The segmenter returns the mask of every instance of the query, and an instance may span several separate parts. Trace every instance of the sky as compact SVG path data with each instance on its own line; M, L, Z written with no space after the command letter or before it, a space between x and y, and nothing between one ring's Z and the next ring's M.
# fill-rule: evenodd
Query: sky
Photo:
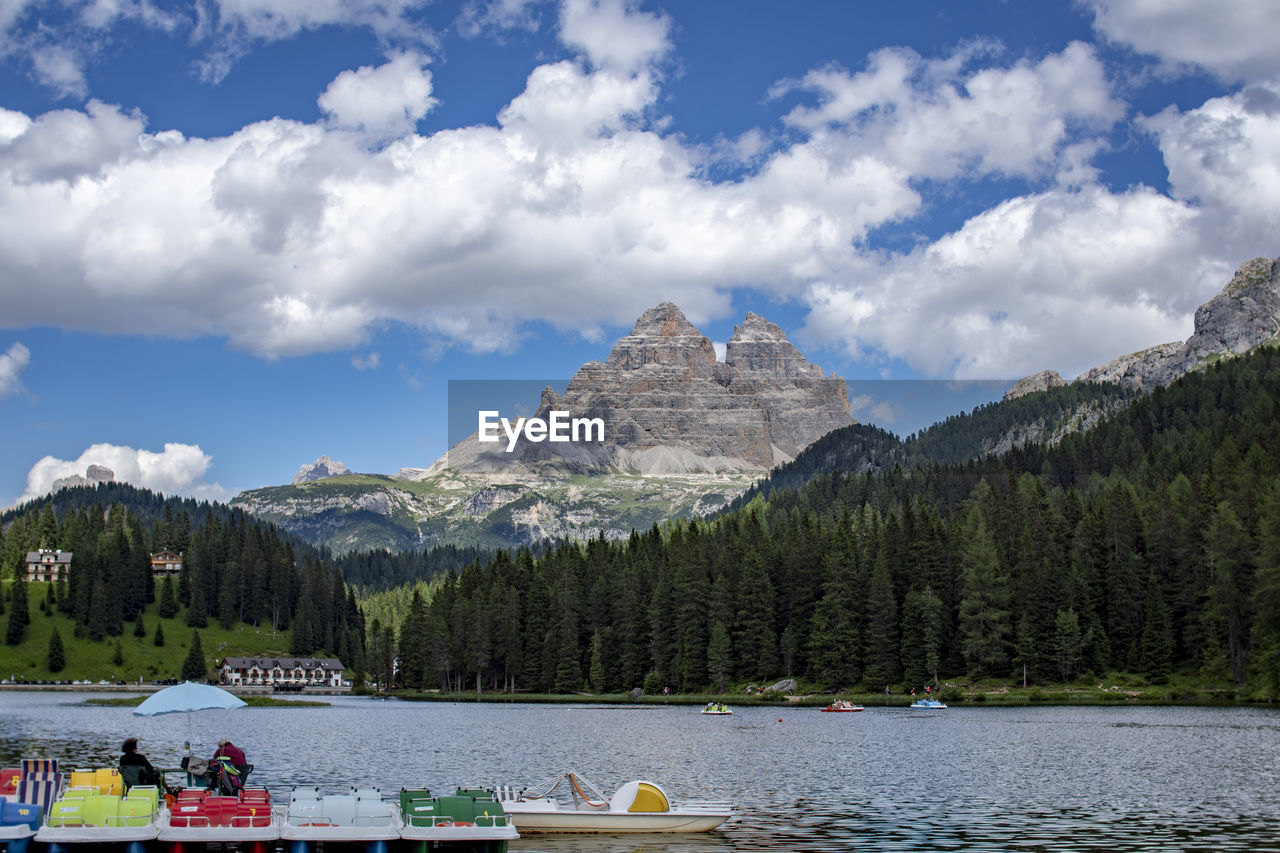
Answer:
M55 479L101 463L129 482L166 493L225 500L245 489L284 483L322 453L370 474L428 465L446 451L448 382L563 377L606 352L646 308L673 300L711 340L722 344L749 310L776 322L813 362L850 380L1010 379L1050 367L1069 377L1120 355L1191 334L1194 314L1248 258L1280 256L1280 11L1271 0L974 0L970 2L511 0L0 0L0 507L43 494ZM910 428L860 390L857 403L898 433Z

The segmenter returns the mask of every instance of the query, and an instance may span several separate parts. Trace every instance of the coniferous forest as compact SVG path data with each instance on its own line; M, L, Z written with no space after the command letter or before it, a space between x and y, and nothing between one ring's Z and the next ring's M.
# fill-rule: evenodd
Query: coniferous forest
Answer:
M73 552L73 569L46 586L48 600L40 604L71 617L76 637L98 641L118 636L137 625L146 606L156 604L159 617L170 618L182 612L186 625L196 630L215 622L226 628L245 623L287 633L291 655L332 654L354 668L363 668L365 626L353 591L315 549L281 537L276 529L234 510L205 502L168 498L124 484L105 483L97 486L68 489L10 512L0 544L5 580L17 579L11 586L6 641L10 646L22 641L23 620L13 618L21 611L28 614L37 604L26 600L23 559L27 550L52 549ZM183 554L183 568L177 577L153 582L149 555L164 548Z
M979 678L1051 683L1129 672L1154 683L1184 677L1252 697L1280 696L1280 351L1270 347L1187 376L1169 387L1115 405L1115 390L1058 388L1014 402L1031 415L1057 417L1079 403L1110 407L1101 425L1051 445L1026 445L998 457L964 458L1009 417L1005 403L958 416L906 442L870 426L833 432L757 486L740 504L714 519L674 522L615 541L563 542L490 555L453 549L423 555L347 554L340 562L240 513L217 505L164 498L119 484L68 490L7 515L1 544L6 576L13 578L23 551L45 546L75 551L76 571L53 586L51 605L73 617L77 636L116 638L155 594L162 610L184 608L188 624L246 622L291 631L291 653L330 652L380 683L411 689L539 691L722 690L792 675L820 687L870 690ZM185 553L184 573L174 584L151 585L147 553L165 547ZM403 581L394 617L365 621L356 598ZM9 604L9 631L21 630L16 583ZM365 593L348 587L343 574L360 577Z
M1137 673L1158 684L1178 672L1209 683L1276 696L1280 679L1280 351L1269 349L1215 365L1135 401L1092 430L1070 435L1055 446L1026 446L999 457L955 463L911 461L907 450L893 466L859 472L811 471L801 487L762 487L749 502L714 520L676 523L616 542L562 543L538 558L524 550L448 573L429 598L417 594L397 635L389 625L370 644L370 665L390 672L392 654L400 654L399 682L408 687L553 691L655 689L696 691L792 675L825 685L872 690L949 678L1025 678L1034 683L1069 681L1086 674ZM866 440L868 428L851 428L856 440ZM774 479L796 482L785 467Z

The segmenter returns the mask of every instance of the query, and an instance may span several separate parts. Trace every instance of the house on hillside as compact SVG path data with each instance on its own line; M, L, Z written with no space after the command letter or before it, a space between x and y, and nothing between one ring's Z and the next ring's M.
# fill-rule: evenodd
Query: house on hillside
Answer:
M55 582L58 578L59 568L69 572L72 558L72 552L66 551L42 549L37 551L27 551L25 560L27 581Z
M220 681L227 685L256 685L298 688L311 686L342 687L342 674L345 668L341 661L331 658L258 658L228 657L219 663Z
M169 550L163 550L150 554L151 568L153 577L177 576L182 568L182 555Z

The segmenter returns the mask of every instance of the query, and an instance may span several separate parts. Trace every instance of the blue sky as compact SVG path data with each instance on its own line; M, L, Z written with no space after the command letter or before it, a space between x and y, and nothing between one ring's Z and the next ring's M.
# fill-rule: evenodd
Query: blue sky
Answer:
M224 499L246 488L289 482L298 467L324 453L366 473L427 466L446 450L447 381L564 376L607 350L644 309L670 299L714 341L723 342L749 309L777 322L814 362L849 379L999 378L1053 368L1068 376L1135 349L1188 336L1194 312L1250 257L1280 255L1280 57L1271 43L1280 12L1256 0L905 3L714 1L663 4L617 0L196 0L0 0L0 506L47 491L53 480L98 462L151 489Z

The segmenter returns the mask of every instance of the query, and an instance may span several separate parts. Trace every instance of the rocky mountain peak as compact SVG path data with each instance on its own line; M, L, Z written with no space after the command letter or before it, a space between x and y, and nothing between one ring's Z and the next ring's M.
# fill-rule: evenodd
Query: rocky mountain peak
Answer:
M782 329L754 312L748 312L743 322L735 326L733 334L727 344L725 362L744 379L792 382L803 379L821 380L825 376L821 368L809 362L788 339Z
M97 483L114 481L114 470L98 464L89 464L84 476L74 474L64 478L58 478L52 483L51 491L55 492L63 488L96 485Z
M1006 401L1031 393L1046 390L1050 388L1066 385L1067 381L1060 376L1055 370L1045 370L1019 380L1004 394L1002 399Z
M712 342L690 323L680 309L672 303L664 302L640 315L630 334L622 338L616 343L605 362L608 367L621 370L638 370L651 365L680 370L688 370L705 375L713 372L716 359Z
M1193 333L1186 341L1162 344L1127 355L1085 372L1074 380L1078 382L1116 382L1131 389L1148 390L1169 384L1184 374L1216 359L1245 353L1259 346L1280 342L1280 259L1256 258L1242 264L1220 292L1196 310ZM1022 386L1024 394L1040 389L1029 383L1035 377L1029 377L1014 386L1006 395L1007 400Z
M302 465L292 481L293 485L344 475L352 473L342 462L332 460L327 455L323 455L312 463Z

